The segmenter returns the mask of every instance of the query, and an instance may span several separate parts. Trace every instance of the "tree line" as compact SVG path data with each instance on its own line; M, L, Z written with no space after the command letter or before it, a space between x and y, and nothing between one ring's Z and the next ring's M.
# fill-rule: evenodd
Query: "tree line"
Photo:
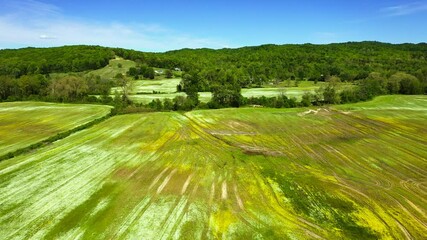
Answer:
M420 94L427 93L427 44L390 44L374 42L360 42L323 45L267 45L234 49L185 49L161 53L149 53L123 49L94 46L69 46L54 48L29 48L14 50L0 50L0 101L27 100L38 100L68 102L98 102L126 107L131 103L124 89L121 94L116 93L114 98L109 97L111 87L118 86L123 89L133 82L123 75L117 76L113 79L102 79L98 76L86 76L82 71L100 68L108 64L109 60L117 56L136 61L137 67L130 68L127 75L136 79L141 78L154 79L154 67L170 69L179 68L184 70L181 83L177 87L177 92L185 92L187 97L179 97L162 102L153 102L145 106L151 109L186 110L201 108L238 107L244 105L259 105L273 107L291 107L364 101L383 94ZM324 81L328 84L314 93L305 93L301 102L285 96L252 98L242 98L241 88L260 87L267 83L292 82L297 86L299 81ZM207 103L200 103L198 92L212 91L212 100ZM351 89L339 89L339 82L351 82L356 86ZM63 72L68 74L52 78L50 73ZM165 75L172 78L172 71L168 70ZM102 96L97 98L91 95Z
M229 71L233 73L241 88L261 87L266 84L292 80L297 82L303 80L324 81L331 76L339 77L343 82L357 82L366 78L373 72L378 73L388 78L400 71L414 76L424 85L424 92L427 92L427 43L413 44L392 44L376 42L350 42L336 44L318 45L311 44L293 45L265 45L254 47L246 47L235 49L185 49L160 53L145 53L132 50L114 49L119 56L152 66L169 69L179 68L186 72L199 72L200 78L200 88L204 91L210 91L217 83L223 73Z
M362 80L368 77L370 73L376 72L388 77L398 72L403 72L413 75L425 84L427 77L427 43L413 44L391 44L376 42L349 42L336 44L318 45L309 44L295 45L265 45L254 47L246 47L235 49L221 49L217 50L207 49L185 49L160 53L144 53L132 50L116 49L116 54L125 58L142 62L150 66L171 69L178 67L187 72L194 71L200 71L205 90L216 83L216 72L220 71L229 70L235 73L242 88L255 87L268 83L289 80L301 80L324 81L329 76L337 76L343 81L350 82Z
M0 50L0 75L7 75L18 77L24 75L75 72L98 69L107 65L110 59L118 56L135 61L141 66L145 66L145 69L134 69L149 78L152 71L148 66L169 69L179 68L186 72L195 71L201 71L202 80L205 87L215 82L215 72L219 70L230 70L237 74L241 88L259 86L272 81L297 80L304 79L322 81L329 76L337 76L344 81L355 81L365 79L371 72L377 72L389 77L397 72L405 72L414 76L423 82L427 77L427 44L391 44L376 42L349 42L336 44L318 45L309 44L295 45L266 45L233 49L185 49L160 53L152 53L116 48L111 48L96 46L69 46L49 48L29 48Z
M113 101L109 97L111 87L117 85L113 80L103 79L99 76L78 74L70 74L63 76L52 78L49 75L35 74L33 75L24 75L18 78L10 76L0 75L0 101L11 101L34 100L42 101L65 102L103 102L108 103ZM90 97L90 95L101 95L100 99L94 97Z
M316 89L314 93L308 91L304 93L300 102L294 97L289 97L284 93L274 97L265 97L267 96L245 98L241 94L241 89L231 72L224 73L223 78L218 81L218 85L211 90L212 94L212 98L209 102L205 103L200 102L198 92L200 92L200 76L198 72L194 72L185 74L179 87L186 93L186 97L182 96L178 96L173 99L166 99L162 101L158 99L154 100L147 105L138 105L141 107L146 107L158 111L166 110L185 111L191 110L195 108L200 109L214 109L228 107L253 106L256 107L287 108L319 106L330 104L339 104L352 103L370 100L377 96L391 94L404 94L408 95L423 94L425 90L422 82L414 76L406 73L400 72L396 73L389 77L383 75L375 72L369 74L368 77L358 82L350 88L342 89L341 80L337 75L325 78L326 84Z

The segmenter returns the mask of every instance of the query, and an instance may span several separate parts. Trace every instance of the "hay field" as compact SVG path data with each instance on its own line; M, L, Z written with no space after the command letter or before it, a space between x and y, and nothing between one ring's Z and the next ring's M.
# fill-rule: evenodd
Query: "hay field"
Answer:
M388 96L378 98L371 102L316 109L228 109L195 111L186 113L154 113L117 116L38 150L0 163L0 235L6 239L41 238L83 239L353 239L425 239L427 235L427 148L427 131L425 124L427 117L427 98L423 96Z
M35 102L6 102L0 104L0 156L43 140L56 134L66 131L107 115L110 111L110 106L74 104L62 104Z

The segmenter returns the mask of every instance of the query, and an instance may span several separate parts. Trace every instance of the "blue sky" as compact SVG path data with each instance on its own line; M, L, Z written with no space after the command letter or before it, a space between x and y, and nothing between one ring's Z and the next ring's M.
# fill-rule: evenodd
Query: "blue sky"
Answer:
M171 1L162 0L150 1L124 0L120 1L78 0L69 1L57 0L18 0L10 1L0 0L0 48L16 48L29 46L42 47L81 44L86 44L128 48L146 51L163 51L184 48L197 48L206 47L210 48L239 47L265 44L308 43L322 44L336 42L372 40L395 43L411 42L415 43L427 41L427 0L376 0L325 0L311 1L305 0L293 1L265 0L227 1L223 0L211 1L202 0L196 1L191 0Z

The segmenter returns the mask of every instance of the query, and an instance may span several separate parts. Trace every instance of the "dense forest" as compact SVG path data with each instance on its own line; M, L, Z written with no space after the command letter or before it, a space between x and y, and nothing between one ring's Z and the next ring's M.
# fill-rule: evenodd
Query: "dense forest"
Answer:
M232 70L241 76L242 87L261 84L274 79L283 80L290 78L320 80L327 76L338 76L343 81L363 80L372 72L379 72L388 77L397 72L404 72L422 78L427 76L427 44L391 44L375 42L351 42L345 43L322 45L305 44L301 45L265 45L254 47L247 47L235 49L222 49L218 50L206 49L185 49L163 53L143 53L131 50L115 49L115 53L127 59L142 61L149 65L164 68L173 68L178 67L186 71L198 69L209 79L208 75L213 71L220 69Z
M56 73L60 72L64 73L69 72L81 72L81 71L98 69L106 66L115 55L114 51L107 48L96 46L63 46L65 47L41 48L35 48L13 49L0 50L0 75L10 75L17 78L23 75Z
M225 107L236 107L247 104L258 104L271 107L296 106L295 100L282 97L244 99L240 93L242 88L260 87L266 84L272 84L291 80L295 82L307 80L329 82L326 88L321 88L317 94L305 94L300 105L353 102L370 99L375 96L383 94L422 94L427 92L427 44L391 44L375 42L350 42L345 43L322 45L305 44L301 45L266 45L233 49L185 49L160 53L152 53L116 48L109 48L97 46L69 46L50 48L28 48L13 50L0 50L0 101L37 99L41 100L73 102L97 101L112 103L109 90L113 86L121 86L125 78L118 76L114 79L102 79L98 76L84 76L81 72L102 68L108 64L109 60L116 56L135 61L138 66L128 71L128 77L135 79L140 75L150 79L154 78L153 67L164 68L169 74L171 69L181 68L184 72L181 83L176 89L187 94L187 99L175 99L175 110L183 109L187 110L199 106L198 91L212 91L212 100L206 107L212 108ZM359 87L352 90L338 91L335 87L338 82L351 82ZM50 78L50 73L73 73L58 79ZM125 96L119 97L129 105L130 101ZM159 102L149 105L159 110ZM89 95L103 95L100 100Z

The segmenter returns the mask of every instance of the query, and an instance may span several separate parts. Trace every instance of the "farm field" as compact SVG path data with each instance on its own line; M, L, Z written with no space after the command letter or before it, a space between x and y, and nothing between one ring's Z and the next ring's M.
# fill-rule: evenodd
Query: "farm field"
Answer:
M148 103L154 99L158 99L162 100L166 98L172 99L177 96L187 96L182 92L180 93L176 92L176 87L181 80L179 79L165 79L163 80L139 80L134 82L134 86L129 98L133 101L139 103ZM322 84L316 86L304 87L294 87L286 88L268 87L258 88L242 89L241 92L242 96L250 98L251 97L259 97L263 96L270 97L276 97L282 94L284 94L289 97L295 97L299 102L305 92L309 92L314 93L316 89L320 87ZM202 102L209 102L212 96L210 92L199 92L199 100ZM113 88L112 92L116 91L121 92L120 88ZM161 93L152 94L154 90Z
M36 102L10 102L8 103L0 103L0 156L43 140L56 134L61 132L66 131L107 115L112 107L108 106L95 105L59 104Z
M319 88L317 87L312 89L298 88L287 88L283 89L279 88L258 88L242 89L242 96L247 97L263 97L261 96L270 97L276 97L282 94L283 94L290 98L294 97L299 101L302 97L305 92L309 92L314 93L315 89Z
M192 111L184 114L174 112L122 115L113 117L101 123L33 152L0 163L0 235L6 239L48 238L77 239L297 239L427 239L427 131L425 124L427 117L427 96L384 96L370 102L322 108L302 109L260 109L248 108Z
M132 87L130 91L130 95L153 95L153 91L157 92L161 94L172 94L176 93L177 89L177 85L180 83L181 79L164 79L160 80L134 80L132 83ZM120 93L123 91L120 87L113 87L111 90L112 94L116 91Z

